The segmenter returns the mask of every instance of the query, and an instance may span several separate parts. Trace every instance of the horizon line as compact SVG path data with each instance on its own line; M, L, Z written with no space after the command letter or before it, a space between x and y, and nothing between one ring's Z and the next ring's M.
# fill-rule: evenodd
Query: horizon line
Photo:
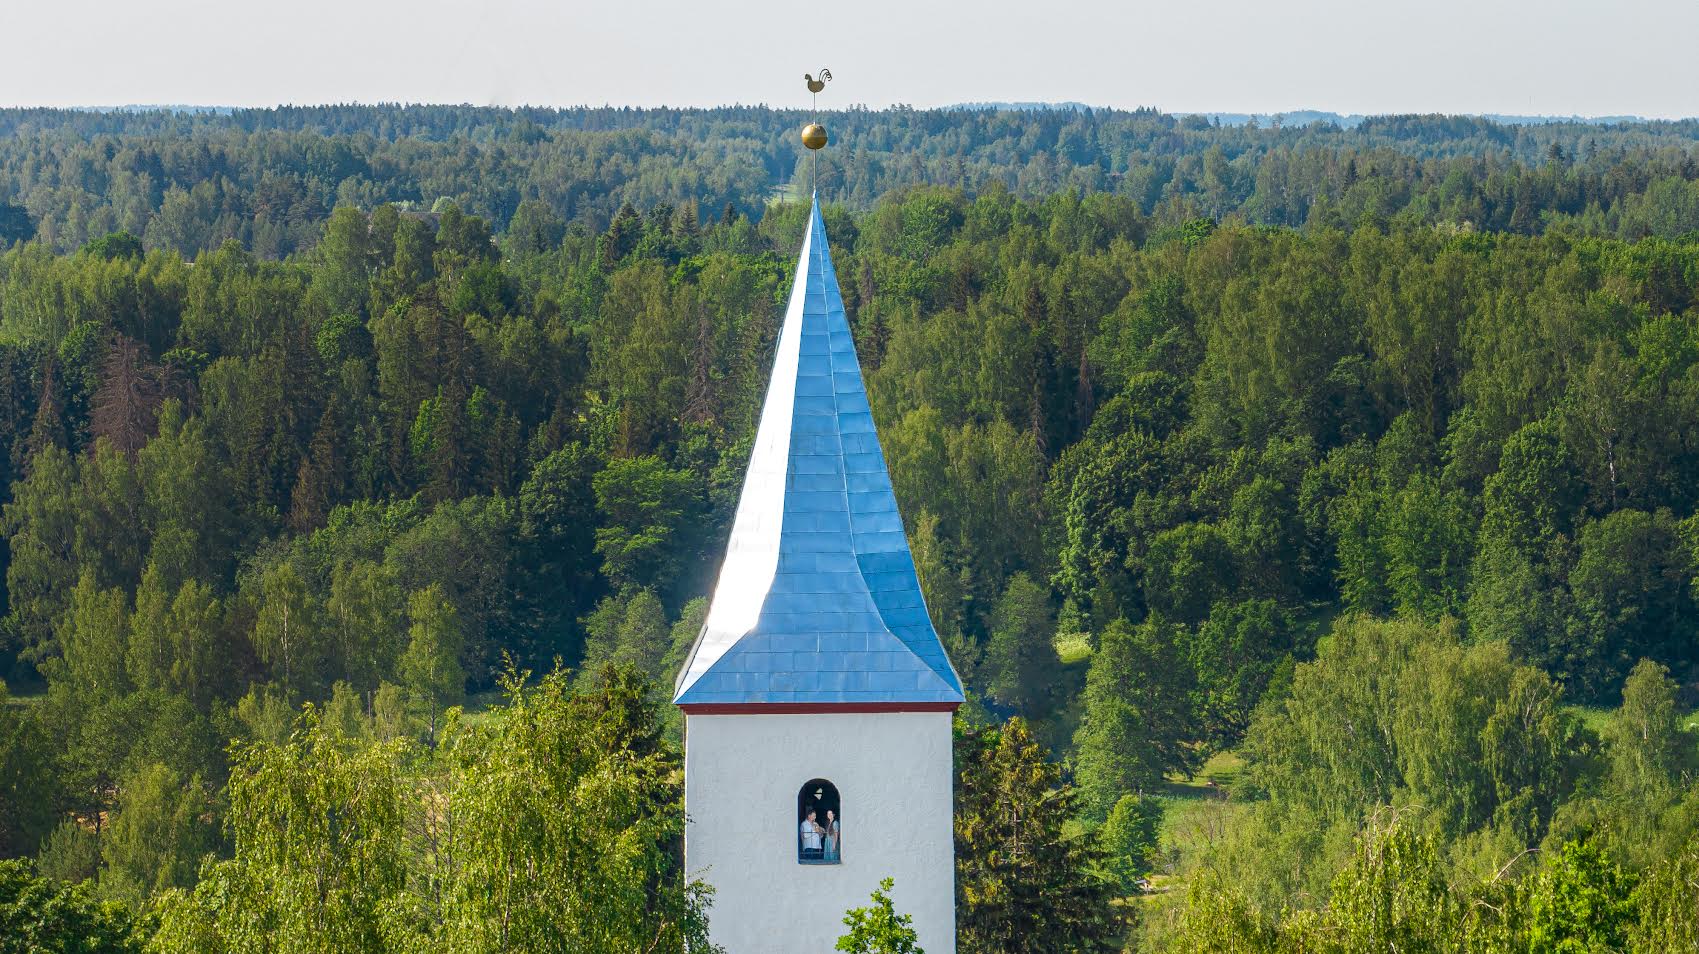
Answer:
M1152 105L1126 107L1067 100L1023 100L1015 101L964 101L926 107L902 102L874 106L864 103L853 103L820 112L971 111L976 110L1021 112L1026 111L1065 110L1123 113L1152 110L1161 115L1270 119L1295 116L1330 117L1351 121L1395 117L1464 117L1498 121L1536 120L1548 123L1674 123L1699 120L1699 114L1683 116L1650 116L1634 113L1519 113L1486 111L1392 110L1381 112L1349 112L1309 106L1269 111L1224 108L1204 109L1170 109ZM528 103L514 104L411 100L357 100L262 104L194 103L92 103L61 105L14 103L0 104L0 110L34 110L70 112L197 113L221 114L285 109L362 108L416 108L449 107L514 112L537 110L563 112L601 110L663 111L706 111L753 108L784 112L814 111L805 107L776 105L765 102L740 102L700 105L587 103L563 104Z

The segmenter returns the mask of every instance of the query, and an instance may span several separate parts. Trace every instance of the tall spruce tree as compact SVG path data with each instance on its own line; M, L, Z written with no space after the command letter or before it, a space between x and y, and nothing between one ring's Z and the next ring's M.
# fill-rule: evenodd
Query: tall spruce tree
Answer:
M964 949L991 954L1067 954L1115 950L1125 926L1120 913L1108 903L1113 889L1102 873L1103 855L1095 843L1070 828L1079 808L1073 788L1062 781L1060 767L1048 761L1022 719L991 727L958 726L956 747L957 779L955 822L958 944Z

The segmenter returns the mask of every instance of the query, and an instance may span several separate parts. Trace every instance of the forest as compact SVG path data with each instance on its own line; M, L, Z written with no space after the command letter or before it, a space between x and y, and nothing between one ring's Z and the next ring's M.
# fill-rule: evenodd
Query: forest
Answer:
M1225 127L1150 111L897 110L833 112L818 189L874 412L931 614L970 693L957 728L958 931L963 952L1698 951L1699 942L1699 123L1509 126L1463 117L1378 117L1357 126ZM698 629L733 514L806 211L789 111L338 106L196 114L0 110L0 526L0 935L103 951L704 951L713 898L680 874L680 737L666 689Z

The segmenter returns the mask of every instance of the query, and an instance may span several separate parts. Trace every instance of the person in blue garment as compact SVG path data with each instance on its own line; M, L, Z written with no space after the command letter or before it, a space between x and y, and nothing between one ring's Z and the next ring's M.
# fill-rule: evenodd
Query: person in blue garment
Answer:
M840 859L840 823L834 810L826 809L826 821L823 827L824 839L823 860L829 863L837 863Z

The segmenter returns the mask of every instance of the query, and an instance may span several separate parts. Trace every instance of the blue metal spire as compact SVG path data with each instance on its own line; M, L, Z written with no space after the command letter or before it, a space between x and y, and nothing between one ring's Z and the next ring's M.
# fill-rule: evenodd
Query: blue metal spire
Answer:
M961 686L929 618L876 433L817 200L813 204L751 458L726 555L705 624L676 683L675 703L685 707L727 705L955 705L963 701Z

